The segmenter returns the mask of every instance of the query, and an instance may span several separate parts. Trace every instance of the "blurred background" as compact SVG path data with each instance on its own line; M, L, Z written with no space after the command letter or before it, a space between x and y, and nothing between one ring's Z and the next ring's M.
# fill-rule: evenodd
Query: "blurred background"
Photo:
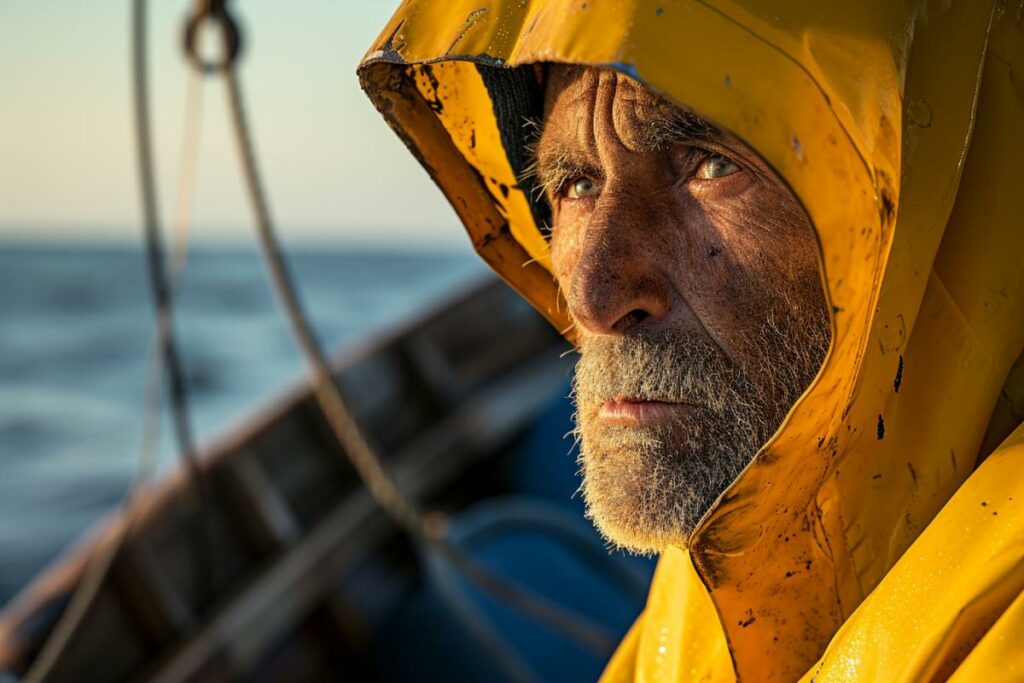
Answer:
M120 500L133 477L142 439L144 376L153 338L153 316L142 248L132 113L129 3L7 0L0 6L0 398L0 607L64 547ZM309 0L300 4L266 0L246 0L234 9L247 37L240 68L270 201L302 291L326 347L333 347L405 318L483 274L450 207L361 93L354 71L360 57L395 9L393 1ZM191 85L180 47L180 28L192 2L166 0L150 3L150 85L162 223L166 229L180 207L179 174L192 163L182 150L187 128L199 137L190 214L189 250L177 301L178 330L192 391L192 414L201 442L210 440L299 376L301 364L267 286L252 237L252 222L228 121L224 86L218 78ZM161 468L174 463L165 428ZM202 111L189 125L188 102Z

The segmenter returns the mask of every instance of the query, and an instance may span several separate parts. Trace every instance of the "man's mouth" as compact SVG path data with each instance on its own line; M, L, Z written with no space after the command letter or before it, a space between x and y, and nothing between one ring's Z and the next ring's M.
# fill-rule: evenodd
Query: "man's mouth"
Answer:
M602 405L597 415L604 423L623 425L635 425L668 420L676 418L688 410L692 410L696 407L687 403L628 398L607 399Z

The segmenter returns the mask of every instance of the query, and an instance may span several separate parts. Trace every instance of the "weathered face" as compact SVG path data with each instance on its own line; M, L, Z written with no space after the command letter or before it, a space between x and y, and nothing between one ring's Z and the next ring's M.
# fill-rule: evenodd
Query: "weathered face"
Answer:
M574 320L582 355L576 373L575 394L585 496L591 518L613 543L640 552L655 552L670 544L684 545L697 522L767 440L820 368L831 334L819 276L816 239L809 221L791 193L763 162L741 142L658 97L633 80L610 70L554 66L548 68L544 126L537 148L537 172L552 208L551 256L555 274Z

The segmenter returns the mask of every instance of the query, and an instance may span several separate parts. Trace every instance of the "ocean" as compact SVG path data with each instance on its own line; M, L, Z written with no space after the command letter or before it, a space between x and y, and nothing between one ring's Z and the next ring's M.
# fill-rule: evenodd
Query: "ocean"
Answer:
M120 502L136 471L142 437L145 376L153 339L153 311L142 249L130 245L36 244L0 244L0 607L94 522ZM229 429L249 412L304 375L302 363L269 288L258 252L241 247L194 247L179 283L176 306L177 330L191 392L190 413L200 444ZM354 247L305 249L288 253L292 269L324 347L334 348L399 322L483 276L484 268L468 250ZM166 420L160 468L175 466Z

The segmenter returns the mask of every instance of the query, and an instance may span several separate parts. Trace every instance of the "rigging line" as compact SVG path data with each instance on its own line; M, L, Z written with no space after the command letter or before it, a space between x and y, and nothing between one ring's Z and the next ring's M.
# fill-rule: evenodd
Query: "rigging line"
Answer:
M212 521L207 513L211 509L208 483L199 463L188 411L189 397L182 358L175 337L173 307L173 282L167 271L167 262L160 228L152 140L146 49L146 0L133 0L134 13L133 32L134 100L140 185L144 217L143 226L147 260L159 339L158 353L162 356L173 430L179 454L186 468L194 493L195 512L200 521L197 527L198 540L193 546L195 569L200 595L213 596L216 574L213 562L214 539Z
M203 79L190 70L186 80L186 91L183 115L182 143L179 152L176 203L171 230L170 289L174 292L185 269L189 245L191 216L197 184L203 108ZM157 324L157 331L147 364L144 409L143 439L133 488L138 488L148 482L159 461L160 432L162 423L162 374L166 371L160 349L165 348L167 336L171 330L166 318L160 317Z
M311 328L286 263L270 218L270 212L258 170L239 82L233 64L229 60L224 69L228 90L230 111L249 195L254 210L265 263L270 275L274 289L309 366L312 389L330 425L354 468L378 504L405 530L416 539L427 535L426 524L420 512L398 488L381 464L340 394L322 349Z
M294 285L271 222L270 214L256 162L239 82L232 62L228 61L223 69L228 88L230 112L241 159L247 187L256 217L257 228L263 255L273 286L309 368L311 389L345 455L375 501L416 543L431 547L444 546L441 516L435 513L428 522L414 505L398 488L367 441L341 395L322 350L308 320ZM493 651L496 663L504 669L511 680L520 683L529 683L532 679L526 666L517 661L514 654L500 648ZM481 640L482 646L489 650L494 643ZM442 551L441 555L447 559L448 554Z
M187 236L188 212L180 209L189 204L195 165L197 159L199 97L186 96L186 129L179 180L179 211L175 221L178 257L172 265L170 280L162 268L164 261L156 219L155 187L150 140L146 62L146 0L134 0L132 4L132 39L134 98L139 168L144 210L147 243L156 302L156 332L147 363L144 394L144 422L136 471L119 504L121 527L111 526L106 547L99 543L88 560L70 601L24 676L25 683L40 683L47 679L97 598L107 576L133 530L138 493L152 477L158 461L165 376L172 379L181 372L174 340L170 293L183 265ZM191 433L185 416L182 420L185 392L172 390L173 406L178 419L177 434L182 452L191 465L190 473L197 485L201 509L205 508L192 449ZM199 85L189 82L199 96ZM204 543L207 559L211 545Z
M436 512L426 516L406 497L383 467L342 397L299 299L273 227L255 156L239 80L232 62L228 61L223 69L228 88L230 109L248 191L253 205L264 258L277 296L283 307L310 369L313 392L346 455L375 500L413 539L434 550L471 582L514 609L588 647L603 652L615 646L615 640L609 633L589 620L495 574L450 542L444 535L444 516Z
M184 269L187 257L191 218L194 205L199 169L199 153L201 149L204 80L201 75L190 69L187 76L182 139L179 155L175 210L171 221L171 258L170 262L172 289L176 291L177 277Z

